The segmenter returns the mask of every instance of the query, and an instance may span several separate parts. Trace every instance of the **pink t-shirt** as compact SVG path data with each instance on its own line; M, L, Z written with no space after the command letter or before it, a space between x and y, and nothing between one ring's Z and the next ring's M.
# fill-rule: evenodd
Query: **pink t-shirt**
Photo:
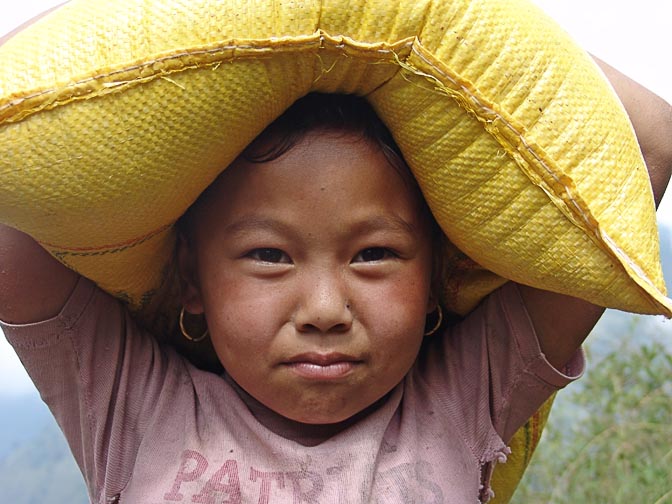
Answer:
M506 461L507 441L551 393L578 376L583 370L583 354L579 350L563 374L548 364L540 350L533 329L515 285L509 284L492 295L472 314L442 336L428 337L415 364L403 381L367 413L337 434L321 440L318 429L300 428L288 422L286 426L225 377L199 370L170 348L162 347L151 337L138 330L121 304L82 278L59 316L40 323L20 326L3 324L4 330L64 432L87 482L92 502L103 504L216 503L474 503L488 499L489 479L494 463Z

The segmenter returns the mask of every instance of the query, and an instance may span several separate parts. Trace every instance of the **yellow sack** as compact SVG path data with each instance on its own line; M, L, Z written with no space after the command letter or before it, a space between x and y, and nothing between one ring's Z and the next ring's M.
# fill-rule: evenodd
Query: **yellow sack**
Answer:
M184 0L72 1L10 40L0 50L0 132L1 166L0 219L33 235L64 262L141 309L159 285L174 242L170 225L255 135L299 97L312 90L365 94L394 134L447 238L489 273L457 254L446 276L446 305L462 314L501 281L491 274L587 299L595 303L632 311L672 315L672 305L665 299L648 178L631 127L617 99L591 60L536 8L523 1L338 0L290 2L233 0L220 2Z
M630 124L614 93L591 59L539 10L524 0L303 0L297 3L268 0L73 0L11 39L0 50L0 221L31 234L59 259L123 300L143 318L171 317L173 222L259 132L298 98L311 91L364 94L393 133L449 242L443 304L457 313L465 313L505 279L573 295L610 308L672 316L672 302L666 298L660 265L654 207L646 169ZM509 495L523 472L519 465L500 465L500 494Z

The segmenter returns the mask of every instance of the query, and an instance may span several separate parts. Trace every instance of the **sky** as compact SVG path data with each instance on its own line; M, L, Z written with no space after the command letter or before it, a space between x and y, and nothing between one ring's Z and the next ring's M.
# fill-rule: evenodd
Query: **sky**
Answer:
M629 76L672 103L672 67L669 63L668 48L672 47L672 31L669 26L672 15L672 3L664 0L639 0L635 2L619 0L532 0L550 15L587 50ZM0 337L0 395L15 395L35 392L20 363L4 338ZM64 0L22 0L11 4L10 8L5 7L0 18L0 36L44 10L59 4ZM659 221L666 226L672 226L672 188L658 210Z

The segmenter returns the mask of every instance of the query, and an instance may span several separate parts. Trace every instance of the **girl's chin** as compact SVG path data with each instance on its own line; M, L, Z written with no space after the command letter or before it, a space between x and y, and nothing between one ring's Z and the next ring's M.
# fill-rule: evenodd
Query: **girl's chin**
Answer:
M354 405L349 408L332 408L327 404L321 407L316 406L292 409L292 411L275 411L287 419L295 422L312 426L337 427L344 428L362 419L378 409L384 402L386 396L363 408L359 408Z
M336 425L344 423L349 423L353 417L358 416L357 412L351 415L345 414L326 414L322 413L308 414L304 411L299 414L293 415L294 412L287 412L286 416L281 411L280 414L289 420L299 423L314 426L323 426Z

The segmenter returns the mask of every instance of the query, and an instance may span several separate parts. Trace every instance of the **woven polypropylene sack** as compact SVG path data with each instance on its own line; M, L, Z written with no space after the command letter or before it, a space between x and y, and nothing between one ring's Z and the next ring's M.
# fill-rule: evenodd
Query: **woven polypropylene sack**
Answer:
M174 221L259 132L298 98L311 91L364 94L393 133L448 241L444 252L444 305L463 314L506 279L587 299L596 304L638 312L672 315L672 304L666 297L660 265L654 206L647 174L632 128L615 94L591 59L535 7L522 0L367 0L338 0L287 2L267 0L73 0L9 40L0 50L0 221L30 233L59 259L123 300L143 319L174 318L173 277ZM506 463L500 471L506 484L515 486L522 471Z
M365 94L393 132L446 236L467 256L452 253L446 261L445 303L456 312L466 313L504 278L584 298L597 304L638 312L671 314L660 269L653 205L647 175L630 124L612 91L591 60L537 9L521 1L382 1L222 1L73 1L9 41L0 52L0 133L1 165L0 219L33 235L60 259L139 309L149 303L166 274L165 266L173 248L172 223L254 136L294 101L311 90Z

